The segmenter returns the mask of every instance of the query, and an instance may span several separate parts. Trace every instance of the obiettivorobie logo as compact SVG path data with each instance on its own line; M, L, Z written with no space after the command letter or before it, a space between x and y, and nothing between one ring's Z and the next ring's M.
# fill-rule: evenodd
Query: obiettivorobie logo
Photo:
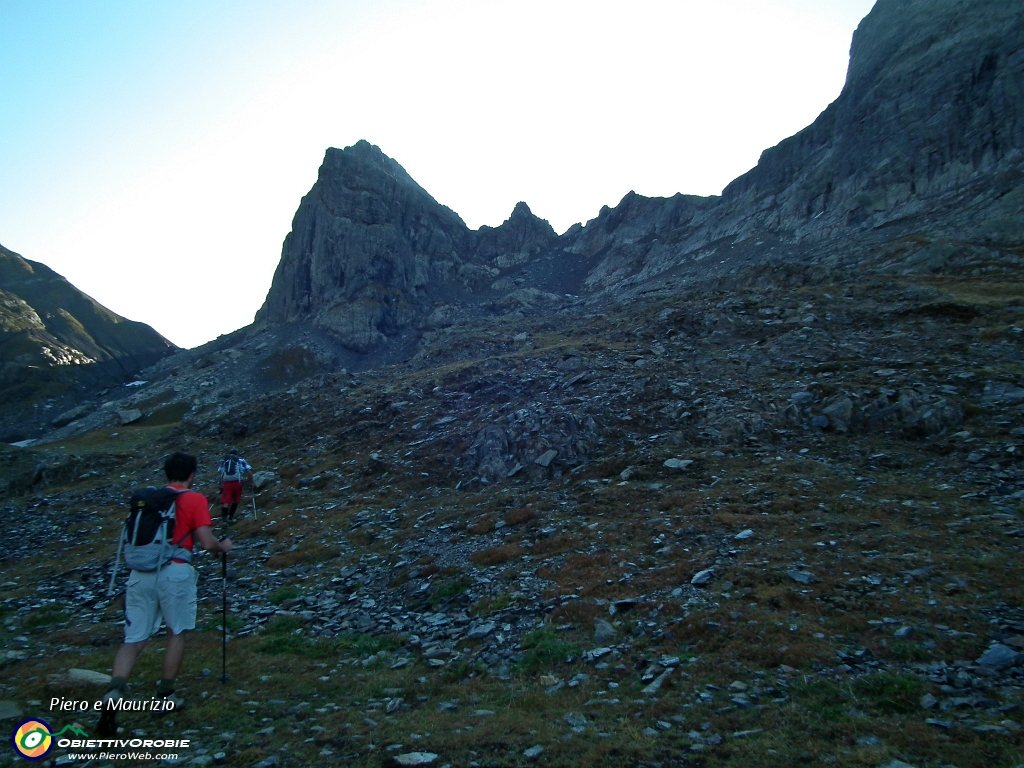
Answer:
M41 719L33 718L24 721L18 725L12 735L12 744L16 752L22 757L29 760L37 760L47 756L54 744L54 740L68 732L76 736L87 737L86 732L72 725L65 726L62 730L56 733L52 732L50 725Z
M16 753L27 760L37 760L47 756L53 747L91 750L108 748L121 749L144 749L165 748L186 749L190 748L190 739L91 739L83 729L74 725L68 725L57 732L53 732L49 724L38 718L31 718L20 723L12 734L11 741ZM153 754L119 753L115 754L104 753L90 757L117 759L153 759ZM156 759L168 757L177 757L177 754L156 754ZM76 738L67 738L64 734L68 734Z

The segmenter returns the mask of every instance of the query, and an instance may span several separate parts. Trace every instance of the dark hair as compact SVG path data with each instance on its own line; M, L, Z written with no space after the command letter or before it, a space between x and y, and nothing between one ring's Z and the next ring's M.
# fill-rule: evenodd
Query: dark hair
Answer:
M164 470L170 482L182 482L187 480L190 476L196 472L198 464L197 459L192 455L182 452L175 452L168 457L164 464Z
M237 448L233 448L229 451L230 455L239 455L239 451Z

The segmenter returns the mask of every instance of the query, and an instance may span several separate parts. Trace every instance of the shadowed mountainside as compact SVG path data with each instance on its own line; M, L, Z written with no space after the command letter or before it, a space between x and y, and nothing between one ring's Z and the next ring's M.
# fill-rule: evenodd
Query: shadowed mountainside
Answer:
M5 404L0 421L0 428L9 429L23 419L33 420L40 415L26 410L48 397L58 397L85 386L120 384L140 370L174 351L176 347L147 325L125 319L102 306L45 265L30 261L0 246L0 378L0 396Z

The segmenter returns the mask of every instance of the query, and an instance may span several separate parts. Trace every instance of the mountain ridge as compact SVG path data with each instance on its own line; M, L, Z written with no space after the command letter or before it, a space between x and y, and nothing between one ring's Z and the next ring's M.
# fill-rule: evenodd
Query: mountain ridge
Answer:
M1024 238L1024 13L992 0L879 0L854 34L847 81L840 95L805 129L764 151L756 167L729 184L720 196L645 197L629 191L619 203L559 235L521 201L501 225L470 230L455 211L437 202L399 163L365 140L344 149L328 148L316 182L298 206L266 299L251 326L159 364L147 378L178 376L177 386L191 392L193 407L220 414L239 399L317 374L436 358L440 338L459 348L455 335L493 318L516 324L524 317L546 315L568 323L648 295L675 296L685 290L744 286L787 273L798 285L831 273L899 275L1002 274L1017 269ZM234 386L216 389L217 378L234 380Z
M439 306L455 303L464 310L506 298L515 289L529 289L530 263L544 256L552 260L552 286L577 283L585 298L625 300L667 276L676 284L719 278L765 261L817 262L858 269L886 250L887 268L941 268L944 256L920 252L937 240L953 235L977 248L1014 248L1024 241L1024 218L1014 207L1024 179L1024 53L1024 14L994 0L931 0L921 3L879 0L854 33L847 81L840 95L805 129L763 152L757 166L727 185L720 196L649 198L630 192L615 206L558 236L523 203L501 227L469 230L454 211L437 203L393 160L365 140L344 150L328 149L317 183L300 206L277 273L256 323L309 321L339 338L346 347L364 353L390 339L414 333ZM891 244L912 236L926 239L894 259ZM514 225L528 238L517 244L507 238ZM373 218L366 219L370 197L377 199ZM582 260L562 263L569 254Z

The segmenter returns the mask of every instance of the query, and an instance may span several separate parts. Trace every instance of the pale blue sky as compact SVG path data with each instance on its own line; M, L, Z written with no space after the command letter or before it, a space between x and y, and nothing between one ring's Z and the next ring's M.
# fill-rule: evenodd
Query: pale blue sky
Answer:
M400 162L425 189L474 227L500 224L520 199L561 232L632 190L648 195L713 194L754 165L761 151L810 123L842 89L851 34L873 0L637 0L628 4L598 0L386 0L351 2L242 0L107 1L0 0L0 244L52 267L117 313L149 323L177 344L193 346L247 324L264 299L296 206L313 182L325 149L367 139ZM175 285L175 300L163 301L153 287ZM232 284L235 296L225 300L223 285Z

